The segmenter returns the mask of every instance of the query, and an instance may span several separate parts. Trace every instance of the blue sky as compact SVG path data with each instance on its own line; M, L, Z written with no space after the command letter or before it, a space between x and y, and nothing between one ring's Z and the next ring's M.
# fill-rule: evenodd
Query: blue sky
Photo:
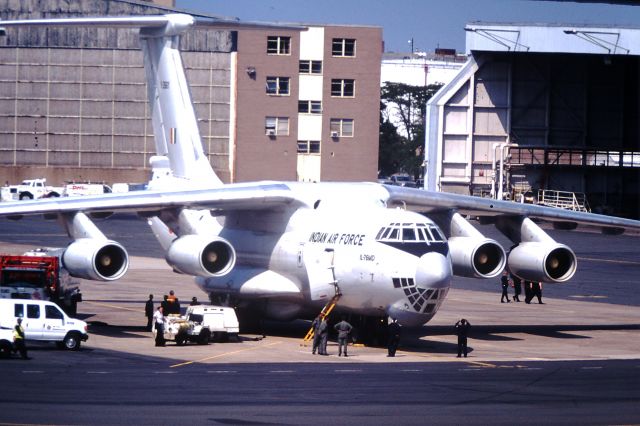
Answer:
M408 40L413 38L416 50L433 51L436 47L454 48L463 53L465 38L464 25L470 21L587 24L601 24L640 27L640 6L621 6L615 5L533 0L314 0L176 0L176 7L212 14L237 17L243 20L262 21L373 25L382 27L386 51L410 51Z

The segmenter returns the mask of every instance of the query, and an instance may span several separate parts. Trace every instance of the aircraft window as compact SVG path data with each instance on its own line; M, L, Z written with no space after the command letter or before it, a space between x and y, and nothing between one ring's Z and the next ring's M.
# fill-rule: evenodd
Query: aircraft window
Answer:
M430 229L434 237L434 240L440 242L445 241L445 237L441 234L440 230L436 227L432 227L428 228Z
M381 228L376 237L376 240L380 240L381 239L384 232L386 228Z
M403 241L415 241L416 239L416 237L415 232L413 228L403 228L403 230L402 237Z
M387 238L393 240L397 240L398 238L398 229L393 227L390 233Z

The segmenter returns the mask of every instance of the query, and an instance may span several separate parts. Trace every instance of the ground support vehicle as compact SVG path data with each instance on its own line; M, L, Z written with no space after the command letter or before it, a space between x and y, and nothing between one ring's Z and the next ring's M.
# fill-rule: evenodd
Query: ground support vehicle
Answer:
M239 323L234 309L230 307L203 305L197 305L195 306L188 306L185 316L169 315L165 317L166 320L164 334L165 340L174 341L180 346L188 342L194 342L202 345L207 344L211 341L218 341L223 342L229 340L229 338L237 338L239 330ZM154 334L156 333L154 324Z
M21 299L48 300L56 303L69 315L74 316L77 312L77 303L82 301L82 295L79 289L79 279L70 276L69 272L63 267L60 260L63 249L48 249L44 248L30 251L22 255L0 255L0 299Z
M107 185L103 183L79 182L69 182L64 187L62 195L70 197L79 196L98 195L106 193L111 193L112 189Z
M42 178L40 179L23 180L19 185L6 185L0 189L0 196L2 201L25 200L53 197L60 197L64 188L46 185L46 179Z
M12 299L0 299L0 328L5 329L9 328L12 330L16 323L18 318L22 318L22 325L24 329L26 341L55 342L59 348L64 348L70 350L78 350L82 342L88 339L86 322L69 317L54 303L49 301Z

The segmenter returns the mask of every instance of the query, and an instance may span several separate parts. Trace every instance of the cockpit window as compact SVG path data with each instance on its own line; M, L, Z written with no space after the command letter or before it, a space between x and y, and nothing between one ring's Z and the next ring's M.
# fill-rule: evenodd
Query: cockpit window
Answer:
M415 241L416 239L415 230L412 228L403 227L402 232L403 238L402 236L403 241ZM406 223L405 226L407 225Z
M442 242L446 241L440 230L434 224L420 223L391 223L389 226L381 228L378 233L376 239L378 241L396 242L400 240L404 242L425 242L429 244L436 242Z

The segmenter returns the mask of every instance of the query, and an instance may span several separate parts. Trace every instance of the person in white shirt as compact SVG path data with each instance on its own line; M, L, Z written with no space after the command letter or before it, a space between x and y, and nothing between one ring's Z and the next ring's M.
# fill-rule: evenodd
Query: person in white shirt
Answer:
M162 306L159 306L153 316L156 331L155 346L165 346L164 329L165 319Z

